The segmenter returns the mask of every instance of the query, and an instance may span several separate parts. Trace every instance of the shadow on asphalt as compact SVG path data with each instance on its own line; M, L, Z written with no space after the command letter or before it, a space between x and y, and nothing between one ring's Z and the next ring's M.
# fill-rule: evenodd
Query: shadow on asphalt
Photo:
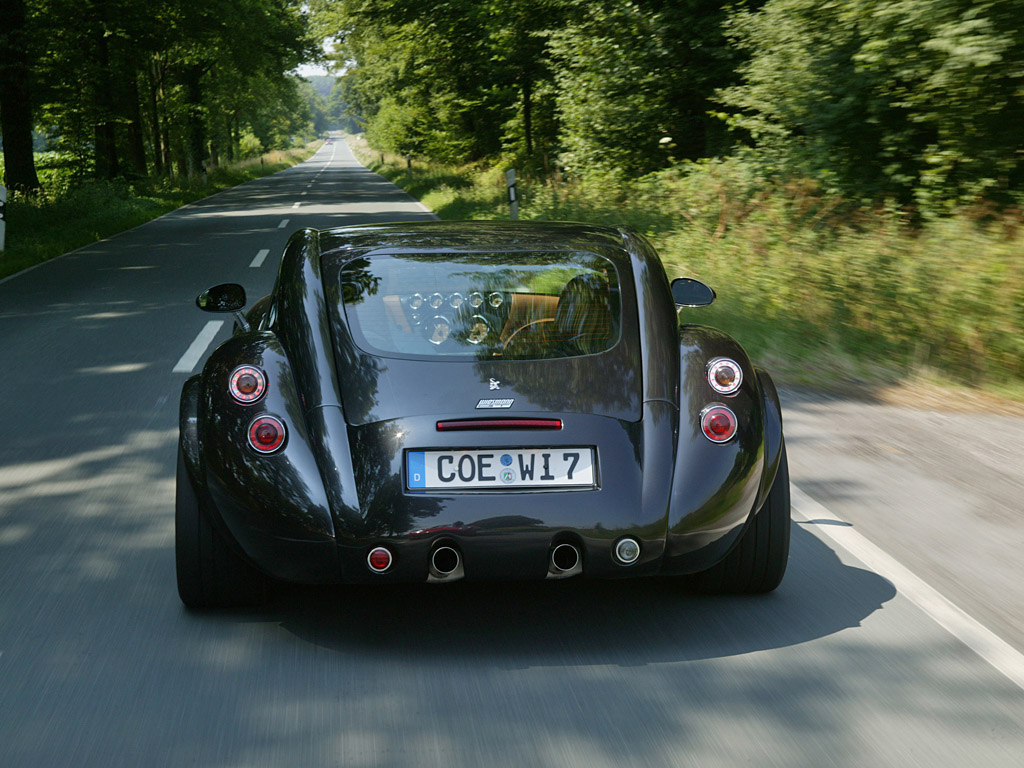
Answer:
M432 659L479 659L507 667L545 665L635 665L730 656L798 644L855 627L895 595L895 587L875 573L843 564L824 543L794 523L791 559L786 577L778 590L765 596L715 597L694 594L672 579L596 580L393 586L379 587L283 588L269 610L257 614L222 616L224 620L274 622L303 641L342 653L377 654L428 662Z

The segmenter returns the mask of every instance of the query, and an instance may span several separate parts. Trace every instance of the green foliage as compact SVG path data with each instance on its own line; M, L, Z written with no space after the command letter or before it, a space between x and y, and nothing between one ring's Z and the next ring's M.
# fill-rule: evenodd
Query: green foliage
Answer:
M1020 126L1024 121L1024 36L1018 0L854 0L823 4L809 0L769 0L758 13L742 12L733 17L731 33L736 44L750 53L750 61L741 68L744 84L722 91L721 102L734 110L729 119L791 175L808 174L851 196L873 200L888 198L917 205L926 213L944 213L985 196L1008 203L1024 181L1024 157L1020 153Z
M879 384L930 373L949 383L960 383L1019 393L1024 389L1024 225L1019 213L995 214L991 209L962 209L943 219L912 226L898 210L867 211L813 183L776 183L751 156L684 164L617 186L593 181L561 182L555 179L521 179L521 218L626 225L645 233L656 244L670 274L702 278L718 290L718 299L712 307L687 312L687 321L713 324L736 336L753 355L789 383L841 388L852 381ZM409 170L397 162L376 168L431 206L442 218L507 218L501 171L434 166Z
M252 133L247 131L243 133L239 140L239 147L238 156L243 159L257 157L262 153L263 149L261 141Z
M7 207L6 249L0 253L0 278L143 223L188 203L240 183L285 169L309 158L319 146L318 142L308 148L271 153L242 162L213 169L205 182L199 179L147 179L134 182L68 178L73 166L54 153L46 153L41 162L42 191L29 195L18 193L12 195Z
M551 47L567 169L575 173L617 173L633 177L670 164L675 159L697 159L725 149L722 126L707 114L714 89L733 83L737 54L727 48L721 26L727 14L721 2L704 1L635 3L628 0L606 0L596 3L581 3L578 19L551 34Z
M151 174L199 175L205 168L236 156L239 137L246 131L258 136L265 148L292 146L294 136L302 139L313 135L312 94L301 90L303 83L286 73L312 54L313 41L307 34L304 12L298 0L201 0L29 0L26 33L30 39L32 102L18 107L32 110L34 120L52 140L51 148L70 153L80 168L101 179L137 179Z

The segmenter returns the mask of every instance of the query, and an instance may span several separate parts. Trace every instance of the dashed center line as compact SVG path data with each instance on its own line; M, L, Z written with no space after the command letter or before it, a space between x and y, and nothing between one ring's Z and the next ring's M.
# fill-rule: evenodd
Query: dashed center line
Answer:
M291 220L287 219L284 219L279 223L278 228L285 228L289 222Z
M173 368L171 372L180 373L191 373L198 361L206 351L220 329L224 325L224 321L210 321L204 327Z
M257 268L261 266L265 259L269 254L269 249L260 249L257 254L249 266L252 268Z

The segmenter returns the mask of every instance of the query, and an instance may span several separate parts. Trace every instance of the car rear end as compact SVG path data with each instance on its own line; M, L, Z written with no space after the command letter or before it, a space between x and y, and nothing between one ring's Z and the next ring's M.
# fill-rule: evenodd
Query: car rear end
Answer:
M344 578L350 581L394 581L635 576L657 572L664 548L667 522L667 487L671 484L672 442L663 438L657 451L650 433L672 434L672 407L646 420L637 307L628 257L612 242L502 245L501 249L412 243L402 248L374 248L325 256L324 277L337 370L359 510L335 525ZM664 478L665 491L652 493L648 476Z

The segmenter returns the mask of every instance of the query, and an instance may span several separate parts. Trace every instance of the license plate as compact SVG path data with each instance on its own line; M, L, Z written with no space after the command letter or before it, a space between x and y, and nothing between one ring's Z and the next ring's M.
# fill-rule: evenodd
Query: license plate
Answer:
M590 447L558 447L554 448L534 448L407 452L407 487L411 490L471 490L494 489L512 490L540 488L591 488L595 487L594 449Z

